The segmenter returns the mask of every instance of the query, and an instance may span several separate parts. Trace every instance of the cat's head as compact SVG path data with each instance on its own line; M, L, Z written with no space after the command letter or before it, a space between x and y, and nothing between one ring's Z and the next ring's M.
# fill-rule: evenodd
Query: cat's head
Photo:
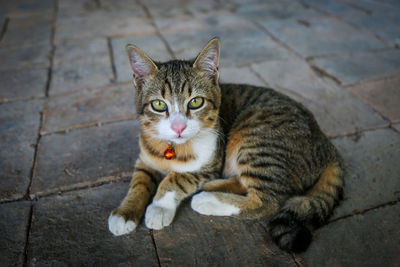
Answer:
M134 82L137 90L136 97L136 107L142 123L142 130L154 138L178 144L185 143L194 137L206 132L213 132L218 119L218 113L221 101L220 89L218 85L218 70L220 47L219 39L213 38L202 50L195 60L189 61L174 60L164 63L158 63L153 61L142 51L133 45L127 45L127 52L134 76Z

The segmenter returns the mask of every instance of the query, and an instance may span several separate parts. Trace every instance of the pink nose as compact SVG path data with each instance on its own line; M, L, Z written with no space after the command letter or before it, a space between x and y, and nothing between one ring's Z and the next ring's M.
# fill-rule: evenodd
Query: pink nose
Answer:
M172 130L176 132L179 136L183 132L186 127L186 123L183 121L179 120L177 121L173 121L171 125Z

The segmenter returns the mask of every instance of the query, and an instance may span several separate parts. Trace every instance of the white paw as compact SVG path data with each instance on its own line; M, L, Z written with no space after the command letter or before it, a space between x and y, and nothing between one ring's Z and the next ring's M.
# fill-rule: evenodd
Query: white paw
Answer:
M110 215L108 219L108 225L110 232L117 236L123 235L128 233L132 231L136 228L136 223L130 220L126 221L125 220L122 216L116 215Z
M229 216L239 214L240 209L232 204L224 203L217 199L212 193L208 192L202 192L192 197L191 205L192 209L199 213L204 215L223 216Z
M170 225L174 217L176 209L170 209L164 208L154 204L150 204L147 208L145 216L145 223L148 228L153 229L159 230L166 226Z

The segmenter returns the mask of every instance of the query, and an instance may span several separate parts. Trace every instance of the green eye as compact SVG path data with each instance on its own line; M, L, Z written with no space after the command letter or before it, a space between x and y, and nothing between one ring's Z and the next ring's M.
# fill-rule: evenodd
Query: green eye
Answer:
M156 111L161 112L163 112L167 110L167 106L165 102L161 100L153 100L151 103L152 108Z
M192 99L191 99L189 103L188 102L188 107L191 109L196 109L200 108L203 104L204 103L204 99L201 97L196 97Z

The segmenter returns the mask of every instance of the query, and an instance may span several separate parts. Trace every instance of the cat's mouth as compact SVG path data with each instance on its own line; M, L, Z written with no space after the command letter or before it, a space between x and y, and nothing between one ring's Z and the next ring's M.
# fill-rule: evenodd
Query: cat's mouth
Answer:
M173 142L177 144L183 144L187 142L190 138L184 137L181 135L179 135L176 137L172 139L174 140L170 140Z

